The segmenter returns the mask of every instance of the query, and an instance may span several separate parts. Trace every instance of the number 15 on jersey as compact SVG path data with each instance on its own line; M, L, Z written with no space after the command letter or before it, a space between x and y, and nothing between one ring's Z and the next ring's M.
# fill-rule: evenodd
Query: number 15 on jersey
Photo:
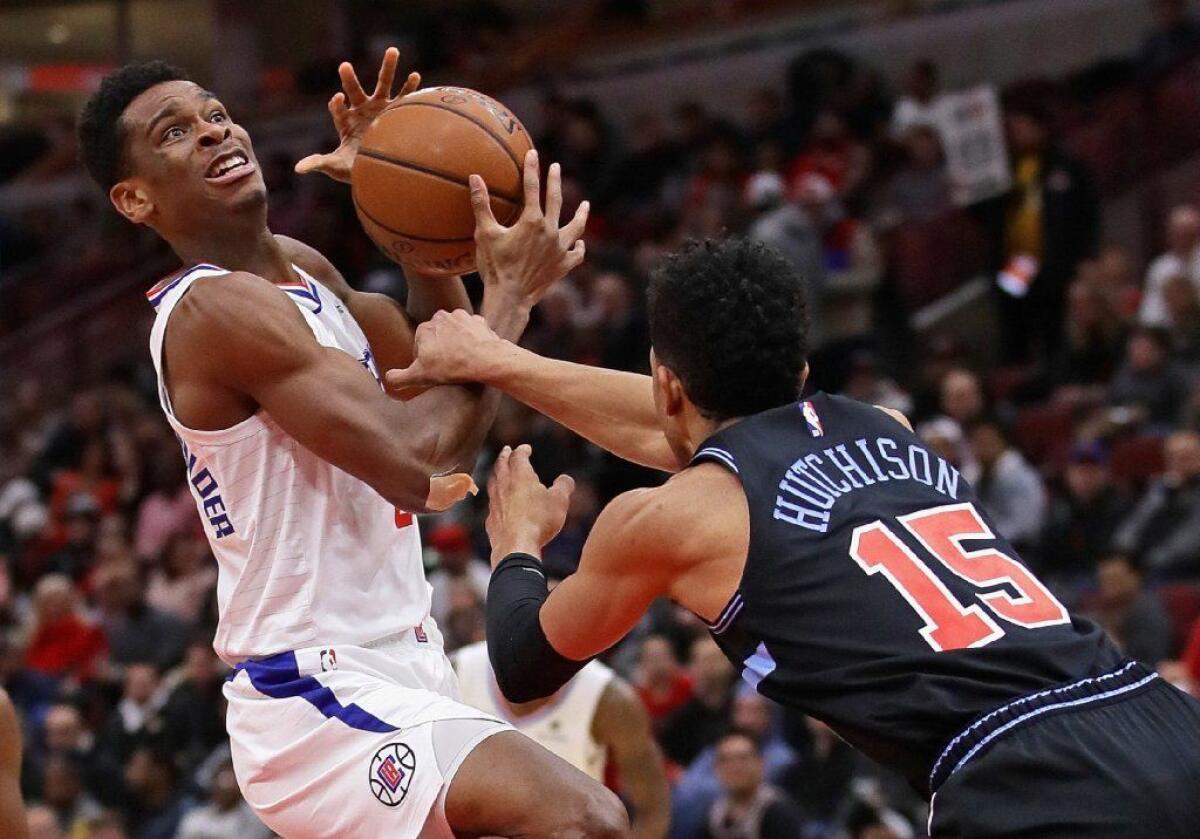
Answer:
M961 543L968 540L992 540L996 538L971 503L937 507L898 517L897 521L918 542L930 558L920 559L882 520L860 526L852 533L850 556L868 575L882 574L925 622L919 633L934 650L941 651L985 646L1006 634L998 620L1029 629L1070 623L1068 611L1020 562L994 549L966 550ZM931 568L935 561L975 588L974 601L965 607Z

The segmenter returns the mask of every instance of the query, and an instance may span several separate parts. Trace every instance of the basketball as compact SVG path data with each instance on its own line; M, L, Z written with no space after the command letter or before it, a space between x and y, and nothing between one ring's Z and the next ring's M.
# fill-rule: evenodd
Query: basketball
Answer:
M353 164L352 195L358 218L370 238L392 259L426 273L452 275L471 272L475 268L474 223L468 180L471 173L481 175L488 187L493 213L500 224L511 224L522 208L522 161L533 143L521 122L499 102L474 90L452 87L434 87L411 93L380 115L367 132Z

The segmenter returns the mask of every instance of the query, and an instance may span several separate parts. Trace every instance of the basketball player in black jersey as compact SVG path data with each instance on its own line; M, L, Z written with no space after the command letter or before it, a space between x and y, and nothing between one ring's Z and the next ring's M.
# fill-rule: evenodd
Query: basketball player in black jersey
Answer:
M1120 653L1093 623L1072 617L997 534L956 468L929 450L900 417L836 395L800 395L806 372L803 284L779 254L737 239L697 244L668 259L649 284L649 311L653 354L650 378L541 358L496 337L480 319L461 312L439 315L418 330L414 366L388 374L392 388L472 379L496 386L627 460L676 473L663 486L622 494L601 513L585 546L578 571L549 594L536 557L563 524L572 483L565 475L545 488L530 469L528 447L502 451L491 483L489 525L495 567L488 598L490 654L502 689L515 702L551 693L588 660L623 638L655 598L668 596L702 618L730 660L762 694L825 721L842 737L881 763L899 771L931 801L930 833L936 837L1200 837L1200 704Z

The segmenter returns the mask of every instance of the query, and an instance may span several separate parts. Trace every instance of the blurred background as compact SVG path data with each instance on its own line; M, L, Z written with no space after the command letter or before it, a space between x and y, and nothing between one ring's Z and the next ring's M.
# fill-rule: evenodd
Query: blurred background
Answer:
M524 340L542 354L635 371L648 367L643 285L658 258L687 238L736 233L778 246L806 276L813 300L813 386L908 412L925 438L973 480L999 529L1069 605L1098 619L1127 652L1193 692L1200 682L1200 15L1187 0L579 0L259 1L199 0L2 1L0 5L0 682L16 702L27 737L23 784L35 837L249 837L265 833L241 804L228 764L220 687L225 671L211 651L216 573L187 486L177 444L157 409L147 345L152 313L140 292L178 265L153 234L122 222L77 163L74 115L104 72L127 61L164 57L216 91L251 133L271 191L271 228L319 247L357 287L403 296L404 279L358 229L345 186L291 173L298 158L336 143L325 109L342 58L372 79L388 44L429 83L465 84L503 99L535 135L542 160L562 162L569 206L591 199L587 264L550 292ZM805 837L922 837L924 808L898 781L857 757L821 725L744 693L695 620L664 602L606 659L639 689L670 765L675 837L701 836L709 812L737 784L772 784L803 823ZM542 477L568 471L578 483L567 527L547 553L570 568L600 507L615 494L662 478L618 461L514 403L505 404L478 469L481 483L499 446L529 441ZM482 499L422 522L438 620L453 647L482 639L486 573ZM738 779L718 770L712 746L731 723L756 732L757 768Z

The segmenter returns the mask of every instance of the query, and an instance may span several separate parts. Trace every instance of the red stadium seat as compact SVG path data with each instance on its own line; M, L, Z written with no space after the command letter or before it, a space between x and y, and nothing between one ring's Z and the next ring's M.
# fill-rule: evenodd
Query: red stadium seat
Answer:
M1178 654L1185 646L1193 626L1200 617L1200 585L1189 583L1176 583L1162 586L1156 591L1172 622L1172 654Z
M928 221L911 221L900 225L892 234L889 257L897 292L911 311L917 309L952 291L983 268L985 242L983 234L976 222L963 211L955 210Z
M1053 472L1061 465L1072 440L1075 421L1073 408L1069 406L1046 405L1024 409L1017 416L1013 426L1015 442L1033 464L1050 467Z
M1119 481L1131 485L1141 485L1162 471L1165 465L1164 446L1162 438L1141 436L1120 439L1114 442L1111 452L1111 467L1114 478Z

